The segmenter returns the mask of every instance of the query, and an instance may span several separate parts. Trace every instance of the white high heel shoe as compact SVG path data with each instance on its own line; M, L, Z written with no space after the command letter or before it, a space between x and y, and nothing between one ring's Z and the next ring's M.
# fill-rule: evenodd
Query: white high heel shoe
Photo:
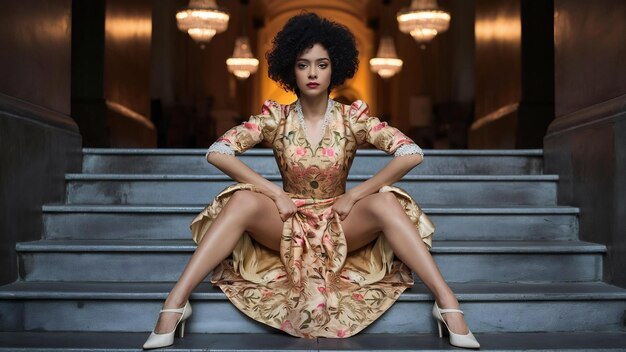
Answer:
M442 338L442 329L441 322L445 325L447 330L449 334L449 341L451 345L459 347L470 348L480 348L480 345L468 327L468 334L463 335L452 332L449 328L446 322L442 317L442 313L448 313L455 312L459 313L464 314L461 310L457 309L440 309L437 305L436 300L432 309L432 313L433 317L437 320L439 335L440 338Z
M164 347L172 345L174 340L175 333L179 330L179 337L183 338L184 336L185 321L187 320L192 313L192 309L190 304L188 300L187 300L184 307L180 308L172 309L161 309L160 312L168 312L181 313L181 316L177 322L175 327L173 331L166 333L158 334L153 331L144 344L142 349L150 349ZM178 328L180 322L180 330Z

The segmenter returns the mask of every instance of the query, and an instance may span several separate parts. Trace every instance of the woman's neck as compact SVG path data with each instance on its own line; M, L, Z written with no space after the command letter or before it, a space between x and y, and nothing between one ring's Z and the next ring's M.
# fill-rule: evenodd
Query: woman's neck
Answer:
M301 103L302 109L303 114L305 119L310 120L314 120L323 119L328 105L329 96L322 94L318 96L313 97L301 95L299 98Z

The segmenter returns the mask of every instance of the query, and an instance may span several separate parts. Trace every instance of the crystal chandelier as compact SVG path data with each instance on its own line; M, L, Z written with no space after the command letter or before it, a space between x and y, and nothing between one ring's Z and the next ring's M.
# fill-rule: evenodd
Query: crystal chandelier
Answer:
M179 30L187 32L200 46L203 50L207 43L218 33L224 32L228 28L229 14L225 11L218 8L214 0L190 0L188 7L176 13L177 26Z
M403 61L397 57L393 39L389 33L388 27L386 19L388 10L387 10L390 0L383 0L384 8L384 15L382 16L381 35L378 50L376 56L369 61L371 70L379 75L381 78L386 79L393 76L401 70L403 63Z
M371 70L383 78L387 78L391 77L400 71L404 62L397 57L393 40L389 35L381 37L379 46L376 57L369 59Z
M430 41L439 33L445 32L448 29L451 16L449 12L439 9L436 0L412 0L410 8L406 8L398 12L397 18L399 30L404 33L408 33L424 48L426 43Z
M258 70L259 61L253 55L250 48L248 37L244 36L239 36L236 41L232 56L225 61L228 67L228 71L240 79L245 79Z
M257 71L259 62L252 54L248 38L246 35L246 24L247 18L246 5L248 4L248 0L241 0L242 9L241 20L241 35L237 37L233 53L231 57L226 60L228 71L234 75L239 79L244 80Z

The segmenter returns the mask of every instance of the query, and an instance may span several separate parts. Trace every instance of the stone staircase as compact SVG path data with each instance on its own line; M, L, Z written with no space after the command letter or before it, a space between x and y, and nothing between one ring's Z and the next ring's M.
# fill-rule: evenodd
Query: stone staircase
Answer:
M17 350L138 351L155 322L162 303L196 247L190 239L189 222L218 192L234 182L204 160L205 150L192 149L84 149L82 174L66 174L66 203L43 205L44 234L40 241L18 243L20 280L0 288L0 351ZM432 252L443 274L459 299L469 324L485 350L626 350L626 290L602 282L602 264L605 246L578 240L578 208L556 204L558 175L543 175L542 150L427 150L424 162L396 184L409 192L437 226ZM434 298L418 280L387 313L360 334L350 339L324 339L308 340L292 338L252 320L238 311L217 288L212 288L207 278L191 295L194 314L188 322L186 338L176 340L172 350L270 351L277 350L384 350L391 351L455 349L436 335L436 324L429 312ZM348 188L368 178L392 158L377 150L360 150L352 166ZM239 156L246 164L279 185L280 177L271 150L253 149Z

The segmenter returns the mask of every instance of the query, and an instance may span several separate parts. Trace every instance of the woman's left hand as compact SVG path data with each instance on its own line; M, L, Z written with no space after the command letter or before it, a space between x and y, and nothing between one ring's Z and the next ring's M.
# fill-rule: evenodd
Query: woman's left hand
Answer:
M332 206L332 210L336 212L339 216L342 221L347 217L352 208L356 201L350 193L346 192L337 198Z

